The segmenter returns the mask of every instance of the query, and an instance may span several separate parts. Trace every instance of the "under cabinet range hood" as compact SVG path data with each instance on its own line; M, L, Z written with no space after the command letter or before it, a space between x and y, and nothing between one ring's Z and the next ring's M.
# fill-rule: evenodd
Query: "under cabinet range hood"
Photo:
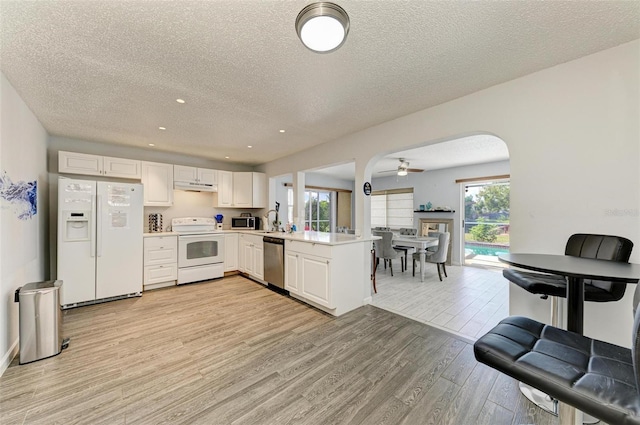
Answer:
M179 190L195 191L210 192L217 192L217 185L191 181L174 181L174 189Z

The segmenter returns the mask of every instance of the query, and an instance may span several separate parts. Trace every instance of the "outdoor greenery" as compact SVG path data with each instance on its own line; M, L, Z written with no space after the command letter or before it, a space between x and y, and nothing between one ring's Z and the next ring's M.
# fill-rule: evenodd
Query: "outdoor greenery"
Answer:
M465 216L467 220L475 221L480 218L484 218L488 220L504 221L508 222L510 203L509 199L510 191L509 185L487 185L482 188L476 196L469 195L465 197Z
M468 232L465 236L465 240L491 243L500 242L508 244L509 203L510 188L508 184L491 184L482 187L475 196L469 195L465 197L465 220L469 223Z
M482 222L471 228L470 232L474 240L483 242L487 242L492 243L496 241L499 230L497 225L484 223L484 219L478 219Z
M325 232L330 232L330 202L326 200L318 201L317 192L312 192L310 198L305 203L305 223L309 228L311 230Z

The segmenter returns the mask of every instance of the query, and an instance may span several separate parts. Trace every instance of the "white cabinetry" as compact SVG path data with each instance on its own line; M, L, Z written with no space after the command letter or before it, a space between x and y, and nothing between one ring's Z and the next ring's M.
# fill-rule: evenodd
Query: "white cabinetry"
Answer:
M266 174L253 172L233 172L233 207L240 208L262 208L266 207Z
M218 170L218 182L217 207L233 207L233 172L229 171Z
M143 281L145 290L175 285L177 277L177 251L178 247L176 235L168 236L153 236L144 238L144 266Z
M144 206L173 206L173 165L160 163L146 162L141 162L142 176L142 183L144 186Z
M285 289L289 291L291 295L337 316L364 305L364 296L365 290L363 285L366 280L364 267L367 248L363 242L334 245L328 245L309 242L285 240Z
M126 159L122 158L106 157L96 155L59 151L58 154L58 172L71 174L94 175L123 178L137 179L141 179L141 162L136 160Z
M239 235L236 233L225 233L224 237L225 237L224 247L225 251L224 262L224 271L227 272L237 271L239 268Z
M260 280L264 280L264 258L263 237L260 235L244 234L240 234L239 239L239 269L240 271Z
M174 182L176 186L194 185L199 186L209 186L209 189L197 188L194 190L203 190L216 191L217 177L218 171L216 170L184 166L178 165L174 165Z

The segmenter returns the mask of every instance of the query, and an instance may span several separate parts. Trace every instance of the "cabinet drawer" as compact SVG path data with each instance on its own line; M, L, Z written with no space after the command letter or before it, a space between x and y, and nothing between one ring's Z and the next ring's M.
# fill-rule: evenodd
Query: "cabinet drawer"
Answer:
M144 266L150 266L164 264L177 263L177 236L169 236L167 237L149 237L144 239Z
M144 256L144 265L149 266L158 264L177 263L177 250L172 247L145 247Z
M159 283L169 281L177 280L177 264L170 264L166 265L162 265L148 266L144 267L144 284L147 285Z
M144 237L144 245L145 249L149 247L166 247L164 248L171 247L177 249L177 236L160 236L156 237Z
M329 245L320 244L311 242L306 242L286 240L285 243L285 252L288 252L289 250L306 254L328 258L332 258L332 247Z

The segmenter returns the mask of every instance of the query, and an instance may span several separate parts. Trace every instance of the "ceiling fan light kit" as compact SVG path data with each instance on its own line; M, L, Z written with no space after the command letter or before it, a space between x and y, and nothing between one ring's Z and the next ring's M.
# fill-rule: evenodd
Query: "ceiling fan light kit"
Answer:
M349 18L345 10L336 4L328 2L317 2L308 5L300 11L296 19L296 29L298 36L304 45L311 50L318 53L329 53L339 48L345 42L349 29Z

